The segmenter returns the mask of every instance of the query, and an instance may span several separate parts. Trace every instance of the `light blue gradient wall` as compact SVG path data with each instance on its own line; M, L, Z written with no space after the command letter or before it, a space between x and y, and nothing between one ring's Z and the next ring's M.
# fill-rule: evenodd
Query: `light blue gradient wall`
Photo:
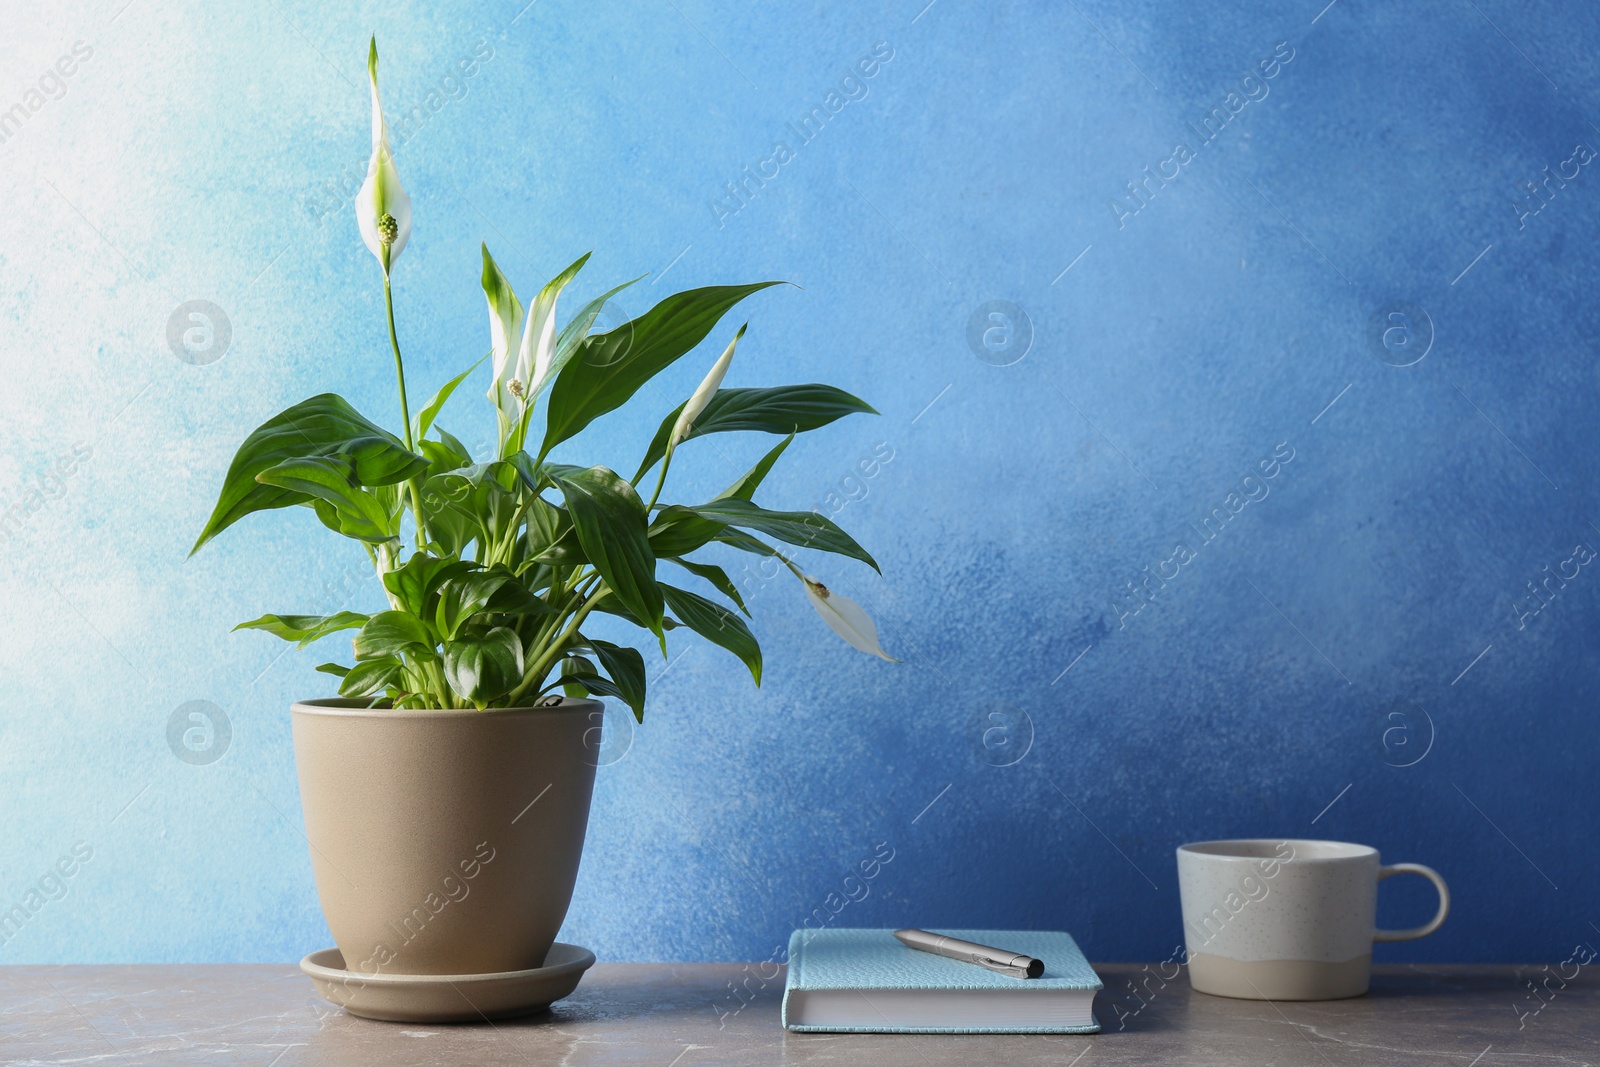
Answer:
M1594 292L1600 175L1591 163L1535 200L1523 187L1600 140L1600 16L1582 3L1128 3L740 5L703 1L241 5L101 0L71 10L12 5L0 45L0 107L28 111L0 146L0 508L8 518L0 596L0 904L18 900L79 840L93 855L0 951L0 962L290 960L329 943L312 887L289 742L289 702L330 688L312 668L340 647L298 653L229 627L257 614L377 603L363 555L295 510L252 518L186 561L233 450L248 428L303 396L330 389L394 422L378 277L347 206L367 157L365 40L378 33L389 107L438 104L396 152L417 222L396 276L399 328L421 393L487 347L477 245L485 240L524 293L589 248L580 295L653 271L618 302L630 314L670 288L777 277L803 286L759 294L730 385L833 381L881 409L797 441L763 493L769 506L831 510L883 562L883 577L828 557L810 566L874 612L900 667L856 655L824 629L791 581L751 585L768 678L758 692L731 656L687 640L657 663L648 720L600 773L585 862L565 935L609 959L765 958L881 844L894 857L833 923L1070 928L1096 959L1166 958L1180 937L1172 848L1190 838L1277 834L1358 839L1445 873L1457 905L1442 933L1379 958L1556 962L1595 933L1600 571L1582 566L1536 615L1527 585L1599 539ZM566 454L625 468L712 355L707 348ZM194 298L224 308L232 338L220 361L191 366L168 347L168 316ZM191 699L225 709L232 739L216 763L182 763L167 745L168 718ZM769 442L726 438L674 466L684 499L722 486ZM881 42L894 54L808 145L787 130ZM1032 328L1028 351L972 348L968 320L989 300L1016 304ZM1369 334L1394 301L1426 312L1432 347L1409 367ZM1195 125L1276 50L1290 58L1216 136L1201 148ZM742 206L724 191L780 141L795 155ZM1404 926L1431 907L1425 887L1389 883L1380 918ZM490 434L478 384L441 421L471 444ZM1195 153L1168 184L1111 206L1182 142ZM93 54L59 84L40 75L81 40ZM1136 615L1126 583L1172 576ZM1265 483L1242 481L1276 450L1294 456ZM1191 524L1241 505L1210 544ZM874 450L893 452L869 480L847 480Z

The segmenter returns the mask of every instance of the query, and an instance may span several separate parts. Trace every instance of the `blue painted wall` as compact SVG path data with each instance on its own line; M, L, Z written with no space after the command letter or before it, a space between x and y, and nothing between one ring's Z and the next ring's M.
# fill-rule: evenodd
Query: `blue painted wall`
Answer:
M22 105L0 144L1 495L7 564L0 580L0 904L23 899L79 841L92 855L3 947L0 961L291 960L329 942L312 887L291 756L288 703L329 689L312 668L339 647L296 653L231 625L260 613L376 604L363 555L295 511L257 517L186 561L235 445L260 420L308 394L334 388L386 419L394 404L376 273L348 207L367 157L364 42L379 34L396 142L417 225L397 272L400 327L421 392L485 349L477 247L486 240L524 293L592 247L581 296L651 270L618 304L629 315L669 288L780 276L804 287L760 294L730 385L829 380L881 409L796 442L764 501L834 513L883 563L884 578L828 557L811 565L874 612L901 667L854 654L823 628L792 583L744 574L770 664L761 691L725 653L685 640L660 664L646 725L618 735L598 784L588 851L565 935L612 959L767 958L804 916L844 901L846 874L865 858L891 856L831 923L1067 927L1097 959L1166 959L1180 937L1172 848L1187 839L1275 834L1358 839L1445 873L1457 905L1442 933L1379 958L1558 962L1594 928L1599 588L1593 287L1600 202L1600 15L1577 3L1174 3L739 5L702 0L598 4L209 5L99 0L68 13L16 7L0 46L0 109ZM625 466L710 357L709 348L569 454ZM675 467L685 498L723 485L769 442L726 439ZM190 700L220 707L208 763L175 759L168 722ZM173 313L191 299L220 307L209 348L181 361L167 339ZM1381 919L1409 925L1432 907L1424 885L1386 884ZM476 395L442 420L472 444L492 432ZM834 92L838 109L808 143L789 127ZM790 159L731 198L783 141ZM845 81L876 50L875 74Z

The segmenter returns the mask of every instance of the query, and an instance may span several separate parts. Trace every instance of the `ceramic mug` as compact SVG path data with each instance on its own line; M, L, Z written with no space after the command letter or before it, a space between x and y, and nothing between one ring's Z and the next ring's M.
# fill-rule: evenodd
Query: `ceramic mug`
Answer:
M1449 891L1440 874L1420 864L1380 865L1379 852L1369 846L1332 841L1256 839L1190 843L1176 850L1191 986L1202 993L1246 999L1319 1000L1362 996L1370 985L1372 943L1418 939L1437 930L1449 912ZM1437 913L1427 924L1403 931L1375 928L1377 882L1402 872L1428 877L1440 895Z

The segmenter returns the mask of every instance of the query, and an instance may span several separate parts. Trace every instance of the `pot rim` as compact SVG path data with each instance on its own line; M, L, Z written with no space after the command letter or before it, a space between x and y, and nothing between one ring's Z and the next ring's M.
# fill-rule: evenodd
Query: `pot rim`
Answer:
M487 716L544 715L603 710L605 705L591 698L563 697L561 704L539 707L493 708L480 711L476 709L399 709L370 707L370 701L358 698L331 697L295 701L291 707L292 714L338 717L383 719L456 719L479 718Z

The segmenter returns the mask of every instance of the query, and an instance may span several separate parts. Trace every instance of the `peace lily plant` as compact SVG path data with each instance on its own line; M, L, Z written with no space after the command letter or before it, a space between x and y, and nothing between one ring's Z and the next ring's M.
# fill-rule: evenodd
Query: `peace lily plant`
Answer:
M331 392L306 399L262 424L240 446L195 551L247 514L295 505L308 507L326 527L363 543L381 579L389 608L371 615L347 610L324 616L268 614L239 626L267 631L302 647L334 632L354 630L352 665L325 664L317 669L340 677L339 694L395 709L487 709L531 706L554 695L619 697L642 720L647 690L643 654L584 632L595 612L620 618L652 634L665 653L665 631L682 625L736 655L760 684L762 651L739 613L749 614L736 586L721 567L691 555L717 544L779 560L801 581L808 601L832 629L857 649L889 659L866 612L804 572L775 542L836 553L878 567L871 555L832 521L815 513L765 509L752 497L795 436L872 407L835 387L817 384L764 388L721 388L746 327L738 328L691 397L663 418L631 480L607 468L553 462L552 451L631 399L643 385L696 348L736 303L775 282L698 288L668 296L642 316L606 332L590 333L603 304L629 283L593 298L558 330L557 301L588 259L586 254L546 284L525 307L485 247L481 283L488 306L496 451L479 458L435 421L451 395L483 360L447 382L413 415L395 323L390 277L412 233L412 207L395 168L379 97L375 40L368 54L373 152L354 207L362 239L380 264L401 416L398 437ZM751 469L715 498L698 504L660 502L675 452L696 438L734 430L784 435ZM706 582L726 603L665 580L662 563ZM655 471L647 501L640 491Z

